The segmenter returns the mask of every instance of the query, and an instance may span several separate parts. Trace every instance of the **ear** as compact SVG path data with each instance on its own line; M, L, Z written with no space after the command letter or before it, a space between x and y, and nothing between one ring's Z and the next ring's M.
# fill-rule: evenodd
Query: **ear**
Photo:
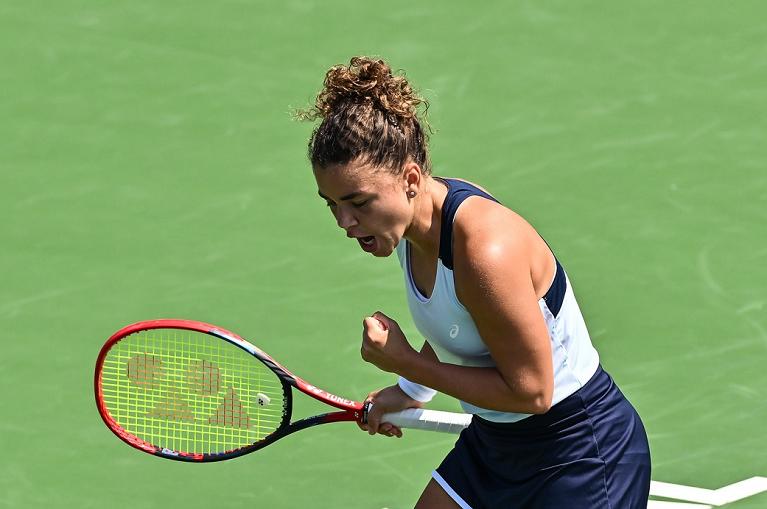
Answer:
M422 171L419 165L413 161L409 161L404 166L402 176L405 193L412 188L419 190L423 180L423 176Z

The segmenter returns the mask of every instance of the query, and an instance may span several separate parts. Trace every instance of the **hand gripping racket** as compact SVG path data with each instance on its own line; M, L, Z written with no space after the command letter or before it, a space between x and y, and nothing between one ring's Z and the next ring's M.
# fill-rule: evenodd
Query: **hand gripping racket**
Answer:
M294 432L320 424L345 421L365 422L367 410L362 403L342 398L318 388L297 377L258 348L231 332L205 323L185 320L152 320L130 325L116 332L101 349L96 364L94 384L97 407L106 425L121 439L135 448L154 455L175 460L203 462L225 460L258 450ZM400 427L458 433L470 423L471 415L418 409L383 415L383 420ZM291 422L293 389L340 410L313 416Z

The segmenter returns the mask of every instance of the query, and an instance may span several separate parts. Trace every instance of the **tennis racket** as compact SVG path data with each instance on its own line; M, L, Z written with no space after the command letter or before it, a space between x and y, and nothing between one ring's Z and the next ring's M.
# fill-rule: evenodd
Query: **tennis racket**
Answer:
M129 325L112 335L101 349L96 363L94 385L97 407L106 425L121 439L134 448L160 457L183 461L206 462L225 460L253 452L299 430L326 423L349 421L365 423L368 409L363 403L336 396L312 385L293 374L261 350L230 331L206 323L184 320L152 320ZM470 423L471 415L418 409L410 409L384 416L383 420L400 427L458 433ZM337 410L291 422L294 390L327 404Z

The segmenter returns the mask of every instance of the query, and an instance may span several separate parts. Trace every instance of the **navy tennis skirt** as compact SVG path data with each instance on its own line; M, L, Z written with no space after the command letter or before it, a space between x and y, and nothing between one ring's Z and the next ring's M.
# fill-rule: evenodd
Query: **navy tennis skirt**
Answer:
M469 427L462 432L453 449L433 474L434 478L462 508L629 509L646 509L649 495L651 465L649 447L645 430L638 414L611 378L600 366L592 378L580 389L554 406L546 414L534 415L515 423L497 423L474 417Z

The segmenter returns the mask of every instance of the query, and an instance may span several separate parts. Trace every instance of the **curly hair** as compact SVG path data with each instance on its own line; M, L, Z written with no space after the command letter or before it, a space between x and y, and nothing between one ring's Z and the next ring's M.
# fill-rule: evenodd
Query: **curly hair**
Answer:
M314 169L318 169L337 164L347 164L352 161L387 169L396 174L400 173L404 164L411 160L416 162L427 175L431 170L427 147L429 126L425 119L428 102L417 95L403 75L393 75L390 67L382 60L361 56L351 58L349 65L335 65L326 72L323 88L318 95L312 108L296 112L299 119L307 120L322 120L309 139L308 156ZM423 107L424 113L419 121L419 107Z

